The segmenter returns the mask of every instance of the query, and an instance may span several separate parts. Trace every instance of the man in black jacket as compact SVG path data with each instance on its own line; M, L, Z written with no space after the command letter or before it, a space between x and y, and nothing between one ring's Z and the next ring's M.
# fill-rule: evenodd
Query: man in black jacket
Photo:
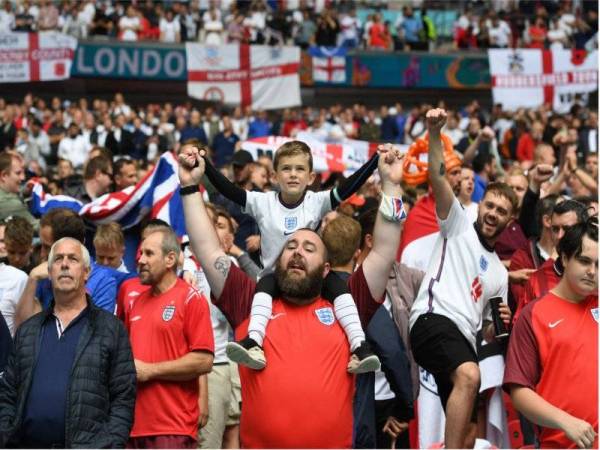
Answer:
M79 241L71 238L63 238L54 243L50 252L48 263L54 298L50 308L37 314L22 324L16 333L14 347L0 382L0 447L41 448L117 448L125 446L132 425L136 391L135 369L127 333L116 317L95 307L85 291L85 283L90 271L90 255Z

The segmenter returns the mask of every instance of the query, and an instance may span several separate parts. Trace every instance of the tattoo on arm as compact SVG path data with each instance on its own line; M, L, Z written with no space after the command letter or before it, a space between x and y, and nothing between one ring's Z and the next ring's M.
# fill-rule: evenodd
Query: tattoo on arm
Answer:
M214 268L219 272L220 272L224 279L227 278L228 273L231 265L231 261L229 257L227 256L220 256L215 260L214 264Z
M441 176L445 175L445 164L443 161L440 165L439 173Z

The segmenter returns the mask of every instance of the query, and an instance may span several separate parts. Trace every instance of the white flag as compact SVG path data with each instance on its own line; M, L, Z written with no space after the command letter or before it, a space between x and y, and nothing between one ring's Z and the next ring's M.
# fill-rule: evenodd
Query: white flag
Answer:
M550 104L556 112L567 112L575 100L575 95L586 97L589 93L598 89L598 71L597 50L589 53L579 50L558 50L520 49L516 50L500 49L493 49L488 51L494 103L502 103L505 109L512 110L522 107L538 107L544 104Z
M301 105L299 76L300 52L298 47L251 46L234 44L218 46L210 46L192 43L186 43L188 75L188 96L205 100L218 101L234 105L251 105L253 109L275 109Z
M314 81L333 83L343 83L346 81L345 56L337 56L333 57L313 57L312 61L313 65L313 77Z
M52 81L70 78L71 67L77 45L77 40L70 36L55 32L43 32L39 33L0 33L0 83L9 82Z

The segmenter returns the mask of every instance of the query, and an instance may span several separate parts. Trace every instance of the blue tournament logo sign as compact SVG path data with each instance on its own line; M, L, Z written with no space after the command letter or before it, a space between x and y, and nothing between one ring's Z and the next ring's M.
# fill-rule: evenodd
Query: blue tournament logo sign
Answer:
M600 322L600 317L599 308L592 308L590 311L593 317L596 321L597 323Z
M487 271L489 264L488 260L482 255L480 258L479 265L480 265L481 273L483 273Z
M317 309L316 308L315 313L320 322L324 324L329 326L333 325L335 321L335 318L332 307L326 307L324 308Z
M174 305L169 305L165 307L163 311L162 316L163 321L167 322L171 320L174 316L176 308Z

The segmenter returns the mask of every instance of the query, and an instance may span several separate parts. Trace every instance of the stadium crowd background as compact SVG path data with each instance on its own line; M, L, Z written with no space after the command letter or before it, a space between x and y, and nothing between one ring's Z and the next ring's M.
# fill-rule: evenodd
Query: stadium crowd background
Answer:
M267 136L295 137L299 131L308 131L331 142L346 138L375 142L410 145L426 133L425 115L431 108L448 106L433 93L418 105L382 99L378 108L346 102L319 109L311 106L274 111L256 111L248 108L168 102L156 103L130 102L126 93L116 93L113 98L56 96L51 98L36 90L18 101L0 99L0 152L16 152L24 159L25 177L20 182L20 195L27 199L30 193L25 182L36 176L49 194L65 194L87 203L106 193L120 190L139 182L166 151L177 150L185 142L193 138L210 147L212 162L231 179L236 181L235 167L249 167L241 187L262 191L277 190L269 157L252 162L247 153L238 151L243 140ZM337 45L370 50L419 50L482 49L494 47L569 48L583 49L597 46L597 2L491 1L449 6L446 2L356 2L312 2L260 2L171 2L140 2L133 4L112 1L42 2L4 2L0 14L0 31L29 31L60 30L79 38L175 42L198 41L216 44L231 42ZM475 99L455 109L448 109L448 122L444 128L465 168L459 197L464 205L475 205L488 182L506 180L522 200L527 189L528 173L535 165L550 164L554 176L541 187L541 197L574 198L597 212L598 180L598 115L596 110L578 101L567 114L556 114L547 105L536 109L504 110L501 103L486 109ZM8 219L0 203L0 258L28 274L44 260L43 244L37 229L22 233L10 231L11 245L4 245ZM258 264L259 237L219 209L233 234L224 239L231 255L251 254ZM338 213L356 218L377 204L379 189L376 180L370 179L357 194L338 208ZM441 22L427 19L427 10L434 7L449 12L452 34L444 38L435 33ZM427 184L404 186L404 203L407 213L428 191ZM310 189L324 190L344 179L340 173L318 178ZM530 272L511 273L512 285L523 285ZM94 254L93 245L111 242L104 236L87 243ZM512 247L502 257L506 262L518 248ZM538 220L533 209L524 213L533 221ZM358 18L361 9L377 11ZM121 261L97 260L118 267ZM527 239L514 240L526 248ZM107 236L120 235L118 227ZM18 225L25 231L29 227L16 220Z
M213 45L240 42L262 44L337 46L375 50L477 49L514 47L537 48L593 48L598 27L598 9L595 1L556 1L500 0L488 2L417 0L408 2L375 0L369 1L289 0L215 1L205 0L156 2L152 1L124 2L112 0L54 1L4 0L0 15L0 32L19 31L25 32L54 30L69 34L77 38L106 39L114 38L125 41L147 41L176 42L197 41ZM451 30L448 34L440 33L440 29Z

